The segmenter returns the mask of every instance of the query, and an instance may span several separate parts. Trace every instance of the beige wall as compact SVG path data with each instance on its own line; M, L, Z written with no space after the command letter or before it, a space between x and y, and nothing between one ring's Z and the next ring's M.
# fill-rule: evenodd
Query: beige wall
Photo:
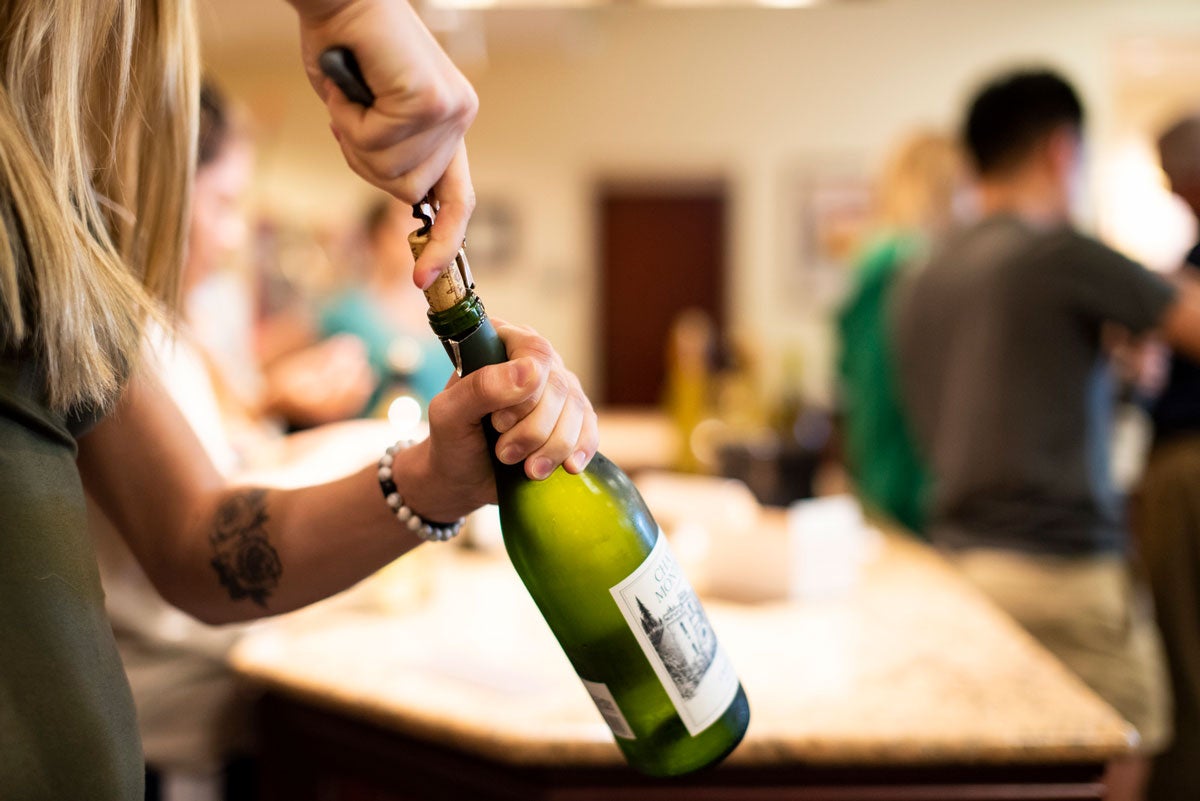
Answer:
M547 334L588 381L594 364L589 328L594 314L593 186L597 180L614 177L668 178L723 177L731 191L730 318L737 329L764 341L770 369L782 347L799 342L808 354L810 390L824 394L830 350L822 305L779 290L795 256L787 180L806 165L832 160L874 165L897 135L916 125L953 123L960 103L980 77L999 67L1031 61L1053 63L1075 80L1089 102L1094 153L1101 161L1120 136L1114 56L1116 45L1138 35L1200 42L1200 4L1189 0L863 0L801 10L730 9L659 10L635 8L565 12L485 11L488 63L466 65L483 105L468 141L479 199L509 203L517 211L521 247L516 264L501 272L476 275L493 312L534 325ZM364 191L341 165L320 107L298 71L288 12L281 10L256 23L265 31L286 30L265 45L228 14L208 19L210 64L231 92L249 103L261 120L263 164L261 201L276 212L299 218L353 218ZM222 31L224 45L217 45L212 30Z

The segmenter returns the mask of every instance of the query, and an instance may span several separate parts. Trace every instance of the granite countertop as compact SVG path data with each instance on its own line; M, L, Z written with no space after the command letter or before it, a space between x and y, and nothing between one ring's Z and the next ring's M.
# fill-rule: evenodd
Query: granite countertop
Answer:
M811 764L874 765L965 764L1101 761L1130 752L1138 739L1134 730L1018 627L965 583L932 551L899 535L888 535L852 593L836 601L739 604L706 599L705 606L749 696L753 718L746 738L728 762L743 765ZM345 600L255 631L235 648L231 661L242 675L282 693L415 736L507 763L571 766L617 764L622 761L610 734L505 557L425 545ZM768 516L764 525L783 525L779 518Z

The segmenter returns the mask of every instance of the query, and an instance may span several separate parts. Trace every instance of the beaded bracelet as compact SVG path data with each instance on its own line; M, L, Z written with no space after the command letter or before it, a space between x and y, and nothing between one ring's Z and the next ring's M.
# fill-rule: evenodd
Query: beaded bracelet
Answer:
M466 518L460 518L452 523L442 523L425 520L404 502L393 479L392 467L395 454L409 447L414 443L410 440L402 440L388 447L379 462L378 478L382 492L388 505L401 523L423 540L427 541L444 542L456 536L464 524Z

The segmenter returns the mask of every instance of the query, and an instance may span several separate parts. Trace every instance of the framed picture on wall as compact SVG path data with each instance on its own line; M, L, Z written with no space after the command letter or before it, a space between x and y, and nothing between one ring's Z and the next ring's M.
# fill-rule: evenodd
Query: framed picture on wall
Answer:
M838 157L811 160L785 173L782 232L786 245L784 285L787 291L797 293L808 302L820 306L830 306L840 300L856 255L863 244L872 222L873 206L873 190L865 158Z
M468 225L466 251L472 265L493 274L506 271L516 258L519 246L519 221L515 205L506 198L480 197Z

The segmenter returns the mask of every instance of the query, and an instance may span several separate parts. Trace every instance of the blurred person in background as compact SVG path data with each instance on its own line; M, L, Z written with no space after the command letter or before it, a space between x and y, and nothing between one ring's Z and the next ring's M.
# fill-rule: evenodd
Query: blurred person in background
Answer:
M254 173L254 150L248 126L212 80L205 80L201 88L197 166L189 228L188 248L182 279L186 321L180 335L189 340L209 371L223 417L242 458L251 458L263 435L274 440L281 426L301 428L355 417L374 386L364 347L353 337L336 337L295 348L260 371L253 355L255 288L247 277L231 267L247 249L250 224L246 203Z
M1171 354L1163 390L1151 406L1155 440L1138 495L1135 523L1156 604L1157 619L1166 652L1174 704L1174 742L1155 759L1148 794L1151 801L1191 801L1200 798L1200 361L1178 352ZM1158 140L1159 159L1171 189L1200 221L1200 115L1192 115L1171 125ZM1180 273L1200 279L1200 244L1187 253Z
M970 213L967 160L956 140L941 133L927 131L914 134L901 143L884 168L877 187L879 230L858 260L849 294L838 313L839 352L838 363L842 450L858 496L868 507L899 522L909 531L923 535L925 528L925 502L929 482L928 469L918 453L901 404L888 316L899 274L927 256L933 243Z
M251 694L237 683L226 663L226 655L244 632L245 626L206 626L163 600L113 527L91 501L88 510L105 592L105 604L133 695L148 772L147 801L215 801L250 797L253 782ZM153 370L218 470L233 481L251 471L290 471L331 479L352 471L371 456L372 444L396 435L385 425L329 425L285 437L270 416L286 409L310 419L339 418L356 412L372 383L362 350L353 339L339 353L318 349L280 362L278 371L288 386L272 391L277 403L258 406L243 402L214 356L193 334L187 318L172 333L152 326L146 368ZM251 143L229 113L228 104L212 81L201 86L197 164L183 277L185 309L188 296L245 245L246 213L242 200L252 173ZM339 386L334 391L304 392L303 386L316 379ZM243 339L239 350L252 351L251 328L231 326ZM236 283L224 285L244 293L245 287Z
M388 402L397 395L410 395L424 407L442 389L452 373L452 367L439 341L430 331L427 320L428 306L422 293L413 286L411 279L413 260L406 236L417 227L409 206L385 197L372 204L364 217L363 225L367 248L367 273L364 280L345 287L322 304L319 313L319 334L325 337L353 337L365 347L374 378L371 395L358 413L378 417L386 415Z
M1139 730L1143 756L1161 751L1169 737L1169 695L1150 601L1132 578L1125 514L1111 478L1109 453L1114 389L1103 341L1106 327L1115 324L1135 335L1156 331L1181 351L1200 355L1200 289L1192 285L1175 286L1071 227L1071 207L1081 167L1083 108L1073 88L1058 75L1045 71L1024 71L1001 76L979 91L970 105L963 134L979 178L981 221L947 238L923 269L913 272L901 286L895 318L902 393L918 443L934 474L929 535L976 584ZM1106 779L1111 801L1140 798L1147 760L1141 756L1111 765Z
M596 452L595 413L548 343L528 330L497 322L511 360L451 382L431 405L428 440L388 451L346 478L293 490L230 485L155 377L138 359L149 319L169 318L178 298L196 146L197 44L191 4L185 0L95 0L83 5L7 0L0 50L0 279L0 506L5 514L0 556L0 796L7 801L142 801L146 776L133 702L106 615L93 546L88 534L84 489L114 524L155 586L174 604L207 623L233 622L290 611L340 591L422 543L380 493L383 467L417 520L451 521L496 498L482 417L498 413L515 420L496 444L506 460L538 475L545 462L578 474ZM477 109L475 94L407 4L398 0L290 0L298 14L305 65L329 109L343 154L355 170L408 203L434 189L443 210L430 245L414 269L414 282L427 286L457 252L473 202L462 137ZM378 100L370 111L354 106L319 76L316 55L333 44L352 47ZM546 387L573 387L565 396Z

